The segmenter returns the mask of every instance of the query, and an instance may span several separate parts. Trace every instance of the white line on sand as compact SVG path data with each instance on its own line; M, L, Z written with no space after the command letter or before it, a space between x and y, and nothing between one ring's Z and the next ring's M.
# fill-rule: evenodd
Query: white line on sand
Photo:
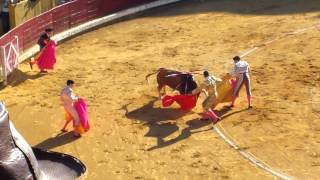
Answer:
M74 35L102 24L125 16L139 12L156 7L162 6L164 5L181 1L182 0L159 0L154 2L136 7L125 10L100 18L91 21L66 31L55 36L55 40L60 41ZM259 160L250 153L243 150L237 145L221 131L218 125L214 125L214 129L223 140L225 141L243 156L257 166L274 175L282 179L289 180L293 179L293 178L273 169L265 163ZM291 35L297 35L314 28L319 28L320 29L319 24L306 28L299 29L283 36L284 37L279 37L268 41L262 44L262 46L256 46L242 53L240 56L244 57L254 52L260 48L278 40L282 39ZM38 46L34 46L22 54L19 58L20 62L30 57L32 57L35 53L39 51Z
M254 155L240 148L232 139L227 136L225 132L221 130L222 128L223 127L218 124L217 124L213 126L216 133L228 144L237 151L245 158L257 166L266 171L279 178L286 180L291 180L295 179L295 178L285 174L282 172L278 170L272 169L269 165L255 157ZM240 57L244 57L256 51L260 48L268 45L278 40L286 38L291 36L292 39L292 35L298 35L303 33L309 30L311 30L319 27L319 23L310 27L304 28L299 29L292 32L268 41L259 46L256 46L248 50L247 50L240 55Z
M220 125L216 124L218 125L214 125L214 129L221 138L226 142L233 148L237 151L245 158L257 166L268 172L277 177L286 180L290 180L295 179L279 171L275 170L268 165L262 161L258 159L253 155L251 153L244 150L240 147L231 139L226 135L226 133L221 130L223 128L219 127L221 128L217 127Z

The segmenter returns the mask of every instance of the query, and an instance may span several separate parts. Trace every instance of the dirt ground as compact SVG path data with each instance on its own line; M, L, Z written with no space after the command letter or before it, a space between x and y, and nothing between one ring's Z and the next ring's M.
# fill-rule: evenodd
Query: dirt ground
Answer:
M87 165L89 173L87 179L180 179L277 179L253 165L223 141L212 129L212 124L199 121L202 97L195 111L188 113L180 112L178 107L163 109L157 98L155 77L151 77L148 85L145 80L145 75L163 67L187 71L192 68L206 68L218 77L229 71L232 66L232 57L252 47L301 28L309 27L319 22L320 0L256 1L233 1L227 0L211 1L187 1L149 11L135 18L101 28L69 40L58 47L58 61L56 70L46 75L40 75L24 64L12 75L10 85L0 91L0 99L4 100L9 110L11 118L18 129L28 141L32 145L70 154L79 158ZM245 58L251 65L252 70L253 98L254 108L246 111L246 99L243 92L234 110L217 112L224 117L219 124L239 145L274 168L299 179L319 179L320 175L320 45L320 28L314 28L300 34L290 35L261 48ZM81 139L73 139L71 133L57 136L64 122L63 111L58 96L67 79L74 79L76 83L75 91L89 102L92 129Z

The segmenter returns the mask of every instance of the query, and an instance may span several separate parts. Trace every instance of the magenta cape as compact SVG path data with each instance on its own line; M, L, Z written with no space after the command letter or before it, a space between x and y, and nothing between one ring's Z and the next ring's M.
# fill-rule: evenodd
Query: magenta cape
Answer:
M88 109L87 104L84 99L81 99L81 98L74 104L75 106L75 108L79 116L81 123L81 124L86 132L87 131L90 129L88 114Z
M169 96L167 95L163 97L162 101L162 105L165 107L171 106L174 102L177 102L182 110L189 111L196 106L197 102L197 95L181 95Z
M56 62L56 43L54 41L50 41L42 51L39 57L38 56L37 64L39 68L39 69L43 70L48 69L53 70Z

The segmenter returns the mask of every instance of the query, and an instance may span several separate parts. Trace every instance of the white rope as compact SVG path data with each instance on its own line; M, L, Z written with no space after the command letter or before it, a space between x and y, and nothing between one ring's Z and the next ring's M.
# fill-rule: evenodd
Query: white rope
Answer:
M270 167L269 165L262 161L258 159L253 155L249 152L246 151L242 149L231 139L220 129L219 130L218 125L214 125L214 129L221 138L234 149L239 152L242 156L257 166L266 171L279 178L286 180L293 180L294 178L281 172Z
M239 152L242 156L257 166L275 176L282 179L286 180L290 180L295 179L295 178L285 174L282 172L278 170L272 169L269 165L255 157L253 154L242 149L230 138L221 130L222 127L219 128L218 125L214 125L214 129L221 138L234 149ZM278 40L286 38L290 36L291 35L296 35L301 34L309 30L311 30L318 27L320 25L318 24L305 28L302 28L294 31L290 33L288 33L281 37L278 37L274 39L267 41L264 43L258 46L256 46L244 52L240 55L240 57L244 57L256 51L260 48L270 44Z

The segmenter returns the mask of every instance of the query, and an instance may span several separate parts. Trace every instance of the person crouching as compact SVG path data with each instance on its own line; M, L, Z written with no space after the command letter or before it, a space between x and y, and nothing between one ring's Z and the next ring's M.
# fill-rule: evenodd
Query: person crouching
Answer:
M202 105L204 111L203 113L203 117L202 119L206 120L211 119L214 124L222 118L218 117L212 109L212 105L214 104L217 99L218 94L216 88L217 85L216 84L217 81L221 82L222 80L212 75L210 76L208 71L204 71L203 74L204 78L204 82L201 83L198 88L192 91L193 96L194 95L197 94L201 92L205 92L206 98L203 102Z

